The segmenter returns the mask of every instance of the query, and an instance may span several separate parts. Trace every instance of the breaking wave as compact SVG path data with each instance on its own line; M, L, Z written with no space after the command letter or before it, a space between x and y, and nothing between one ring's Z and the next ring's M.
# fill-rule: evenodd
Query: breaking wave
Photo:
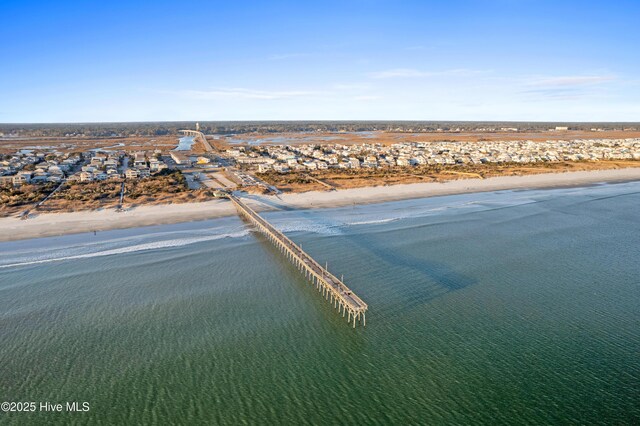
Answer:
M7 268L70 260L91 258L138 252L168 248L179 247L204 242L212 241L225 238L239 238L247 235L249 231L244 230L237 232L199 237L183 238L150 242L88 253L75 254L55 257L33 257L25 259L21 261L8 264L0 265L0 268Z

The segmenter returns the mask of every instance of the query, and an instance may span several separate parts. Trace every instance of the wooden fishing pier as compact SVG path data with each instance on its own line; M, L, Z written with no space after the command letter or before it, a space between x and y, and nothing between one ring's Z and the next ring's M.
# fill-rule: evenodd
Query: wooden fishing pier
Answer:
M355 327L357 322L366 325L365 313L368 308L367 304L351 291L343 282L328 271L326 267L323 267L291 240L265 220L246 204L233 194L228 194L228 198L232 201L241 215L245 217L252 223L292 262L330 303Z

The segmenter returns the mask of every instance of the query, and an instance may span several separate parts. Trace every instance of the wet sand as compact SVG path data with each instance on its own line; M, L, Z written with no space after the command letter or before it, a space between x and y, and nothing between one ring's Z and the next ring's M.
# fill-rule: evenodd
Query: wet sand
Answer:
M485 179L466 179L437 183L422 183L360 188L322 192L318 191L294 194L283 194L278 197L247 195L248 203L258 210L276 210L282 208L327 208L467 193L507 190L515 190L582 186L605 182L620 182L640 180L640 168L541 174L536 175L496 177ZM99 231L203 220L236 214L235 209L228 200L213 200L208 202L144 206L140 206L120 212L110 209L64 213L36 214L27 220L21 220L15 217L0 218L0 241L8 241L76 233Z

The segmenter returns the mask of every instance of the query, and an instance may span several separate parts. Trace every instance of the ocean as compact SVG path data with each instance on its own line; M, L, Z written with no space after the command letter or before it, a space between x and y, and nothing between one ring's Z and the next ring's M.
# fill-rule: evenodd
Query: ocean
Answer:
M640 420L640 182L560 189L477 193L343 208L270 212L264 216L348 284L369 306L366 327L352 328L266 239L237 217L198 222L0 243L0 401L87 402L88 412L0 412L0 423L185 424L537 424L638 424Z

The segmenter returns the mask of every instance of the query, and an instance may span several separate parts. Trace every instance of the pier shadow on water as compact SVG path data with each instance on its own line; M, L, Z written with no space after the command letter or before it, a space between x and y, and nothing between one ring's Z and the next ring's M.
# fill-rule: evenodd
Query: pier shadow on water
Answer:
M464 289L478 283L477 279L457 272L448 265L438 261L413 255L406 247L397 248L384 244L378 239L367 233L351 233L339 236L357 247L363 256L368 256L372 258L366 262L377 266L381 271L373 271L371 275L375 278L368 280L379 286L391 285L397 289L392 303L388 304L382 312L378 311L377 316L392 316L398 310L407 311L421 306L448 293ZM408 282L402 282L405 276L410 277L420 277L417 279L413 278ZM366 300L367 296L361 292L357 293ZM402 277L398 277L397 272L402 272Z
M405 312L420 307L434 299L468 287L477 283L477 279L460 273L453 269L450 264L435 260L425 253L425 258L412 253L407 244L398 243L397 235L392 238L395 243L387 244L385 239L379 237L393 230L372 233L370 229L364 229L357 233L345 232L336 237L318 235L314 238L338 238L345 241L345 246L353 246L353 252L364 258L363 263L370 266L364 274L369 286L355 292L373 307L377 305L376 314L377 318L397 315L401 311ZM284 203L258 196L248 195L245 197L281 211L300 210ZM256 229L255 234L260 242L270 247L274 254L283 255ZM424 225L417 224L410 229L413 244L422 243L416 236ZM296 222L307 220L314 222L318 219L314 214L309 217L297 217ZM344 261L338 270L332 270L334 274L348 273ZM379 305L371 299L381 295L386 299ZM308 251L322 265L322 259L317 257L318 252ZM296 243L300 243L299 238L295 238ZM247 226L253 227L250 223L246 222Z
M344 245L353 247L359 258L364 256L364 262L367 266L366 279L370 286L354 291L375 310L377 319L396 316L400 312L406 312L422 306L430 301L454 291L461 290L477 283L476 279L457 272L445 263L411 254L409 248L401 243L399 247L386 244L379 237L380 233L371 233L366 231L358 233L344 233L337 237L330 237L318 235L314 238L338 238L346 241ZM275 255L282 256L284 261L288 262L276 247L257 230L254 230L254 234L259 242ZM334 274L348 273L344 261L338 270L332 270ZM317 249L308 251L319 263L324 263L317 256ZM377 296L386 298L380 304L371 299ZM300 274L295 269L292 265L292 272ZM254 227L249 222L245 221L247 226ZM293 240L300 244L299 238ZM419 243L420 239L413 242Z
M323 318L322 323L328 322L335 324L343 324L348 326L343 329L348 330L347 334L341 336L350 338L344 342L352 350L356 349L361 351L363 342L359 339L353 339L353 334L351 331L351 322L347 322L347 318L340 314L331 302L322 295L317 289L293 263L263 234L252 224L243 218L243 220L250 229L258 244L264 247L267 254L272 258L274 263L286 279L284 281L287 287L285 291L299 292L299 295L303 295L301 300L305 300L305 304L311 301L315 314Z

